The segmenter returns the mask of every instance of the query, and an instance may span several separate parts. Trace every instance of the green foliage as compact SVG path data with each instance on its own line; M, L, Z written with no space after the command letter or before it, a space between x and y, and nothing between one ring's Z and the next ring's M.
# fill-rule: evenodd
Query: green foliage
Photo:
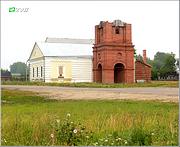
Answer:
M132 131L130 142L130 144L134 145L143 146L147 146L152 144L152 134L146 131L141 127L135 127Z
M173 73L173 71L174 73L176 69L175 62L176 62L175 55L173 53L169 54L170 53L157 52L155 56L154 55L153 68L152 70L153 74L153 78L156 79L157 79L158 76L162 77L167 78L167 76Z
M137 58L137 49L134 48L134 56L136 60Z
M58 144L63 145L73 146L84 145L89 145L91 142L91 138L92 140L93 136L92 132L86 130L86 127L84 126L80 123L76 123L72 121L70 117L71 114L68 113L65 120L61 122L60 121L58 118L56 121L55 127L54 129L56 130L55 134L57 141Z
M59 101L51 100L38 96L37 93L13 90L6 90L2 89L2 123L1 127L2 135L2 145L7 145L11 146L15 145L28 146L45 146L74 145L109 146L119 146L142 145L163 146L178 145L178 103L164 103L152 101L133 101L105 100L94 100L90 101L84 100L63 100Z
M36 97L35 98L34 93L30 92L26 92L22 93L21 91L17 91L16 94L16 96L13 96L14 91L13 93L13 91L5 90L4 91L2 94L2 104L28 104L26 103L30 104L34 104L41 103L48 101L49 100L42 98L44 97ZM5 94L7 95L4 95Z
M10 69L11 73L20 73L22 75L26 75L26 69L27 67L25 63L21 62L17 62L13 63L11 66L10 64Z

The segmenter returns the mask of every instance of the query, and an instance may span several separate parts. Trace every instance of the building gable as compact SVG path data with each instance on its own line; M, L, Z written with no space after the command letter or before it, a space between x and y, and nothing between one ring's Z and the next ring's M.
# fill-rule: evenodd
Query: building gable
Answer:
M30 54L29 60L42 57L44 56L41 50L37 44L36 42L31 53L31 56Z

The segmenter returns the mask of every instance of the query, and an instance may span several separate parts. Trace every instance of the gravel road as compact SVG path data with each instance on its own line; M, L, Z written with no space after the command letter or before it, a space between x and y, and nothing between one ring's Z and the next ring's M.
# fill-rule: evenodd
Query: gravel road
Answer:
M4 89L20 90L24 91L28 91L37 92L41 95L48 97L46 98L62 100L65 99L122 99L141 100L159 100L165 102L178 102L179 100L179 88L163 88L159 87L147 88L100 88L86 88L66 87L46 86L34 86L14 85L2 85L1 87Z

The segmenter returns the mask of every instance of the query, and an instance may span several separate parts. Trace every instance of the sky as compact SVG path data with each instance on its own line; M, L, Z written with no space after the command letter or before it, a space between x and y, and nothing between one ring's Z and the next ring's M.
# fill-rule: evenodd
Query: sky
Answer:
M153 59L155 54L159 51L169 53L173 52L178 59L179 55L179 6L178 1L85 1L87 2L79 1L9 1L1 1L1 68L6 69L15 62L26 62L29 57L35 42L41 41L45 41L46 37L67 38L75 38L94 39L95 35L94 26L99 24L100 21L107 21L111 22L114 20L119 19L125 22L132 24L132 41L137 50L137 54L142 54L143 49L147 49L147 56ZM9 12L9 7L21 8L19 9L28 8L28 12Z

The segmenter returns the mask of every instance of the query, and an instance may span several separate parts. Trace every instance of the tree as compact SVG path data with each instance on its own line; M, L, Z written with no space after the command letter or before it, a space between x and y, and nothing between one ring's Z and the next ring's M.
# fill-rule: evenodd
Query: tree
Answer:
M21 62L16 62L11 65L10 66L10 72L13 73L20 73L20 74L25 76L26 74L26 69L27 67L25 63Z
M160 77L167 78L168 75L172 74L176 71L176 67L175 65L176 61L175 56L173 53L169 53L157 52L154 57L153 66L152 71L154 78Z

